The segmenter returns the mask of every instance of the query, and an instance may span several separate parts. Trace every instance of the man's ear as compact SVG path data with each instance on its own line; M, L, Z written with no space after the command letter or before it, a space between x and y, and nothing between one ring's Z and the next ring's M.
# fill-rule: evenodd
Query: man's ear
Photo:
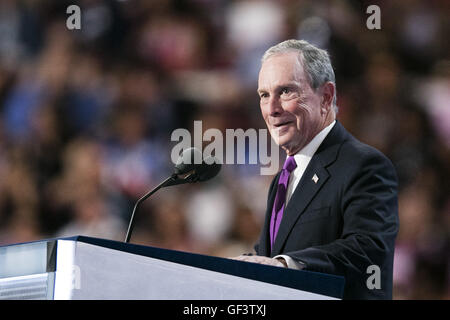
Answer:
M335 87L334 83L330 82L327 82L321 86L321 111L324 113L328 113L331 109L333 104L333 100L335 92Z

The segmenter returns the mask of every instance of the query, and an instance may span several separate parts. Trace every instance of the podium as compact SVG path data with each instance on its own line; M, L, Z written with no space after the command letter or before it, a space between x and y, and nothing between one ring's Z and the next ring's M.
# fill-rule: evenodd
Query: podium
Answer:
M338 299L342 298L344 286L344 277L300 270L294 270L210 256L82 236L53 239L4 246L0 246L0 299L92 300L126 299L171 300L295 300Z

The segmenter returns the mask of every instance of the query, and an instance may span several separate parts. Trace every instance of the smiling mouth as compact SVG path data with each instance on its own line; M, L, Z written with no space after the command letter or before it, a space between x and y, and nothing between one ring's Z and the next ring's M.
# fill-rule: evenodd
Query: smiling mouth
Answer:
M293 122L291 121L285 121L287 122L283 122L276 124L272 125L276 128L279 128L290 124Z

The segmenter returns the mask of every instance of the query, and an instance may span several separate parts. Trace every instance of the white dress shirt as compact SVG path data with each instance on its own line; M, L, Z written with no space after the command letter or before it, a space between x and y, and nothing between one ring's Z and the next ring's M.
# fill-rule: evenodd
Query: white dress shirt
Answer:
M292 196L300 181L310 161L323 141L334 126L337 121L333 121L331 124L326 127L321 131L303 148L296 154L294 156L295 161L297 165L293 172L291 172L289 179L287 192L286 197L285 208L288 202ZM286 261L288 268L297 269L301 269L305 266L300 263L295 261L290 257L286 255L278 255L273 258L282 258Z

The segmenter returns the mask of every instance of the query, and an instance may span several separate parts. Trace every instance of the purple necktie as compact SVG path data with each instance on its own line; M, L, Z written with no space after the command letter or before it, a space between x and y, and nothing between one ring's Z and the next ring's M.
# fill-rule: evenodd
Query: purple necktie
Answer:
M287 189L290 174L297 166L294 157L289 156L285 162L279 178L277 191L274 202L270 224L270 237L271 247L272 249L282 218L285 205Z

